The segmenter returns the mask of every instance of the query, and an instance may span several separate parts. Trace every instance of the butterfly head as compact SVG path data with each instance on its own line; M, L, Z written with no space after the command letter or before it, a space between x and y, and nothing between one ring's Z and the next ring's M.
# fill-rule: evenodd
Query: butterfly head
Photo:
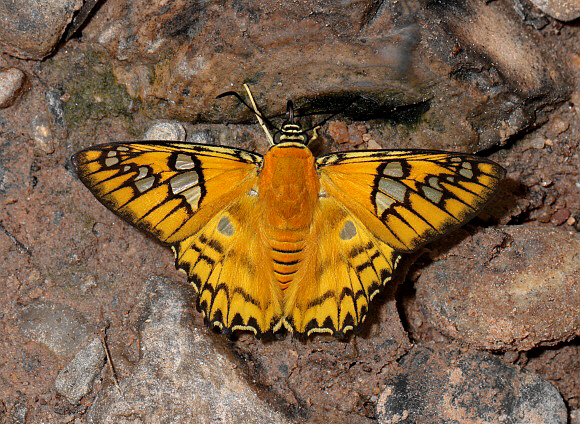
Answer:
M308 144L308 137L300 124L294 121L294 108L293 103L290 99L287 104L287 119L279 130L274 133L274 145L287 142L298 143L305 145Z

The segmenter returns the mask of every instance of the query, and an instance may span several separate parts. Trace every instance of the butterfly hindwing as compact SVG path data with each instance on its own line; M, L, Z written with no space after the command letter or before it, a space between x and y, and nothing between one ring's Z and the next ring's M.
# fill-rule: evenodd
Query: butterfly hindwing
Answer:
M372 234L359 218L338 201L330 197L321 198L313 223L313 227L305 254L306 259L296 279L288 290L285 309L286 321L295 333L308 335L314 332L321 332L341 336L354 329L358 329L368 313L369 304L373 298L391 279L393 272L397 266L400 256L397 252Z
M210 327L217 327L224 331L249 330L258 335L270 332L280 319L282 312L280 287L274 281L267 248L262 237L257 236L260 230L259 224L260 214L256 212L257 195L245 194L230 203L227 207L215 214L199 232L183 240L174 247L177 267L185 271L189 280L198 291L197 307L203 314Z

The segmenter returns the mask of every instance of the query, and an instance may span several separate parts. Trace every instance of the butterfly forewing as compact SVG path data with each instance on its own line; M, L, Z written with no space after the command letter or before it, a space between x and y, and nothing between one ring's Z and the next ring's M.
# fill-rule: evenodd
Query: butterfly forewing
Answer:
M235 149L185 143L159 142L144 142L140 143L114 143L97 146L77 153L73 158L78 176L97 198L110 209L134 225L166 243L175 243L200 229L213 214L250 187L254 183L262 158L258 155Z
M468 221L491 199L505 173L502 167L495 163L472 155L424 150L400 151L388 151L344 152L321 157L317 162L323 189L331 196L342 200L343 204L359 217L373 234L398 252L412 251L423 244Z

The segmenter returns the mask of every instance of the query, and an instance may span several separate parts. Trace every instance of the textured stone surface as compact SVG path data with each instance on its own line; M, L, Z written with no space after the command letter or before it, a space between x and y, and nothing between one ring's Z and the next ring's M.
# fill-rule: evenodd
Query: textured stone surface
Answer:
M255 389L249 385L229 354L220 343L214 344L207 330L192 328L190 310L183 292L164 279L153 278L148 281L145 294L148 299L140 330L140 359L130 376L120 381L120 392L113 384L104 390L91 407L88 414L89 423L116 423L128 416L132 416L148 422L171 422L178 417L180 422L199 423L238 423L243 422L266 423L282 423L287 421L284 416L262 401Z
M571 21L580 17L580 1L576 0L530 0L531 2L549 16L562 21Z
M18 2L4 1L0 3L0 18L2 22L0 29L0 43L3 52L25 59L42 59L52 52L71 20L74 12L80 8L83 0L68 0L64 1L56 0L19 0Z
M314 1L273 4L267 1L228 3L209 1L192 6L184 2L174 2L170 7L137 0L128 8L123 0L105 4L83 33L91 43L99 43L118 60L113 62L113 73L131 96L155 108L160 117L185 120L238 121L251 119L251 113L234 99L216 101L215 96L229 90L240 90L243 82L251 84L262 111L269 116L283 113L286 100L292 99L303 112L344 110L344 114L360 119L386 118L392 121L380 129L384 147L419 147L446 148L461 146L464 151L478 151L507 140L545 117L540 111L565 100L569 92L566 64L552 58L542 39L524 23L513 9L502 2L481 3L473 0L461 3L428 2L380 3L352 1L340 6ZM414 137L408 137L409 126L413 126Z
M539 346L553 345L570 340L580 335L580 286L580 236L569 231L552 228L508 226L481 231L457 244L446 253L446 260L435 262L425 269L416 284L418 304L429 323L443 333L481 349L529 350Z
M558 391L550 384L536 374L519 370L513 366L508 366L489 354L440 351L418 346L401 362L401 373L387 381L384 391L378 396L377 409L378 421L382 423L412 422L416 424L458 422L468 424L487 422L499 422L508 424L525 423L541 423L562 424L568 423L566 407Z
M67 306L49 302L42 301L38 301L28 305L21 310L18 319L20 328L23 334L29 338L45 345L55 354L64 356L72 354L85 343L89 336L90 327L83 316L77 311Z
M100 338L94 338L87 346L78 352L70 363L59 374L55 382L55 388L61 395L65 396L71 404L75 404L91 390L94 378L98 375L104 363L105 357L105 353Z
M21 70L14 68L10 68L0 72L0 108L5 108L11 106L16 100L24 88L24 83L26 79L26 75Z

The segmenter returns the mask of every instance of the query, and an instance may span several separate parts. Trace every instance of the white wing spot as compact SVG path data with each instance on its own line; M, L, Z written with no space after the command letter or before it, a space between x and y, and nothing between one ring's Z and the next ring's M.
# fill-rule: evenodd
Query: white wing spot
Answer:
M129 148L125 146L119 146L115 149L117 149L117 151L123 151L121 152L129 151Z
M399 161L392 161L394 162L389 162L385 167L383 171L383 175L396 178L401 178L404 174L401 162Z
M143 193L152 187L155 181L155 179L152 175L148 177L137 181L135 181L135 185L140 192Z
M195 164L191 156L181 153L177 155L177 156L175 164L176 169L180 170L184 170L191 169L195 167Z
M115 157L117 155L117 151L113 150L111 150L107 152L107 157Z
M178 194L198 184L198 173L195 171L190 171L182 173L176 175L169 180L170 186L173 194Z

